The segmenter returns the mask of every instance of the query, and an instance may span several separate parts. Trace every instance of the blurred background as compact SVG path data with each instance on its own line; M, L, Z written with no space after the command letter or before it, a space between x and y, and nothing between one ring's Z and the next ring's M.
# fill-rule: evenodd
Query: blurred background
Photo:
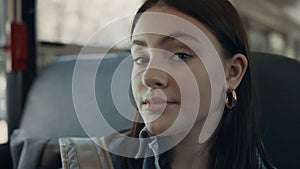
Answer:
M90 36L98 29L109 23L115 19L125 16L133 14L142 2L142 0L121 1L113 0L90 0L88 4L83 0L39 0L38 5L37 21L38 27L38 40L46 42L57 42L66 44L83 45ZM246 26L252 49L251 50L275 53L285 55L292 58L300 59L300 1L298 0L239 0L230 1L234 4L241 14ZM99 44L94 44L97 46L104 46L103 42L99 40Z

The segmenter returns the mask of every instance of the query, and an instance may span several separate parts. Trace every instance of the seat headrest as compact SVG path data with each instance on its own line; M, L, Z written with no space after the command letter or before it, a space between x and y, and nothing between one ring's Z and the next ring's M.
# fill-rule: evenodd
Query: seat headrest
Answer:
M289 58L271 54L261 53L253 53L255 69L255 77L258 97L259 109L261 116L261 129L263 140L265 147L270 154L275 164L279 168L298 168L299 164L298 159L300 151L300 107L299 109L300 101L300 62Z
M29 92L20 127L28 132L38 136L44 136L56 139L65 136L87 136L78 119L74 106L72 95L72 81L74 68L77 56L66 56L60 58L41 72L35 81ZM92 64L96 61L99 61L99 57L103 57L95 79L95 88L96 98L102 113L108 123L117 130L129 129L132 123L119 114L113 102L111 95L111 83L112 77L116 68L130 53L119 53L117 54L106 54L105 56L99 55L87 55L80 58L85 58L84 62L88 65ZM100 130L93 133L110 134ZM86 115L86 120L93 117ZM127 77L122 77L127 79L130 77L130 73ZM88 71L89 67L83 68ZM117 124L112 122L117 121ZM94 119L90 119L92 122Z

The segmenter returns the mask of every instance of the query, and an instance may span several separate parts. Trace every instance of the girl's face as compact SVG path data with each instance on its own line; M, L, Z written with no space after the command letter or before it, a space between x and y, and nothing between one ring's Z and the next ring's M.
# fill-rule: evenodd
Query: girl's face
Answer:
M209 111L211 103L211 86L208 72L201 57L218 57L217 53L221 53L221 46L214 36L206 29L204 25L192 17L170 7L157 5L145 11L147 12L142 14L137 22L133 33L131 50L134 63L132 71L132 89L135 102L148 130L155 135L163 133L173 125L174 127L170 132L178 132L191 128L201 129ZM192 24L209 38L216 53L210 52L209 47L201 34L193 33L192 29L183 22L170 19L167 18L174 16ZM157 12L167 17L165 18L157 15L145 15L149 12ZM221 66L216 64L217 68Z

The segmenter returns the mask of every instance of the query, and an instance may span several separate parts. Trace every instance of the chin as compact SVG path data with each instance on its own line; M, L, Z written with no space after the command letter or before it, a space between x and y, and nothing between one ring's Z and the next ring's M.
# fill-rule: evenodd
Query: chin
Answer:
M169 119L168 120L158 119L156 120L145 124L147 128L147 129L150 133L154 135L158 135L163 133L167 131L172 125L175 122Z
M147 130L152 134L154 135L158 135L162 133L168 129L168 127L164 124L158 124L154 122L150 122L152 123L147 123L146 126Z
M160 117L148 123L145 123L145 125L147 129L150 133L154 135L158 135L163 133L167 131L173 124L175 121L177 117L178 116L172 115L170 115L170 112L164 112Z

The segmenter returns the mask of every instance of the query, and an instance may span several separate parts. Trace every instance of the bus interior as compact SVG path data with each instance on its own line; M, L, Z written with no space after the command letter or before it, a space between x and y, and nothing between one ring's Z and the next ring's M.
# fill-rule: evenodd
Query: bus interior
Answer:
M119 1L115 0L51 0L0 0L0 168L6 169L45 168L61 168L61 164L58 143L58 137L89 137L109 134L106 129L101 129L104 123L110 125L114 131L120 131L131 127L131 121L123 116L115 104L115 99L123 100L122 95L118 96L112 95L112 90L124 92L123 88L111 86L115 78L121 79L128 88L125 93L129 90L130 69L121 72L115 73L120 64L129 65L130 48L126 39L115 43L119 33L130 30L126 22L118 22L125 16L132 16L144 0ZM259 107L261 113L261 131L265 147L268 151L274 165L279 169L299 169L300 139L300 79L300 0L230 0L238 10L246 27L248 37L254 61ZM75 100L86 95L76 91L74 87L88 86L95 87L93 98L84 104ZM86 112L93 111L90 107L95 104L100 109L106 121L99 121L97 117L92 114L81 114L77 112L82 106ZM86 67L75 75L75 70L78 58ZM121 24L117 28L111 29L114 23ZM33 155L41 157L38 159L30 159ZM94 76L86 80L90 72ZM99 31L105 31L97 37ZM94 65L97 69L91 66L86 65ZM78 97L74 98L77 93Z

